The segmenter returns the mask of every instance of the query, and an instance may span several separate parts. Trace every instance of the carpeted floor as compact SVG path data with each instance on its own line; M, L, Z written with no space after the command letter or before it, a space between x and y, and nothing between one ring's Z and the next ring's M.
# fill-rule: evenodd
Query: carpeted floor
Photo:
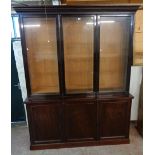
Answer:
M130 136L130 144L120 145L112 145L89 147L85 147L69 148L57 149L30 151L29 148L29 136L28 129L26 126L16 125L18 126L14 125L16 126L12 126L12 136L11 143L12 145L11 149L12 155L142 155L143 153L143 142L142 138L138 133L133 125L131 125Z

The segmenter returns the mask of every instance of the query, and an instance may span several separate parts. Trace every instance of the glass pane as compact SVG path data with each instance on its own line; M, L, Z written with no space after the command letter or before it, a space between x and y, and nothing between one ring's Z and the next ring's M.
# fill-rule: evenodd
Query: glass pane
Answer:
M16 16L14 18L13 16L15 30L16 36L16 38L20 38L19 24L18 18L20 17Z
M125 90L126 81L127 63L129 45L129 41L130 23L130 18L128 17L101 17L99 23L100 21L100 75L99 79L100 77L99 85L100 91L105 91L105 90L109 91L120 90Z
M13 21L12 16L11 18L11 38L15 38L14 32Z
M24 27L26 42L26 44L28 59L29 72L31 85L31 89L32 93L46 93L53 92L51 93L59 92L58 70L57 49L56 28L56 23L55 18L48 18L47 20L44 18L25 18L24 21Z
M76 17L64 17L63 20L63 28L64 46L65 76L66 91L70 93L79 92L86 92L93 91L93 35L94 31L93 26L93 17Z

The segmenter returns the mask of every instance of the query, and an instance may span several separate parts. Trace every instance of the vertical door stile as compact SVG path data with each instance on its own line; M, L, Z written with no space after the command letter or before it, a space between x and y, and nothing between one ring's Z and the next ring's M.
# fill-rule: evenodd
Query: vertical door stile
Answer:
M131 68L131 67L133 63L133 40L134 26L134 14L133 14L129 17L131 17L130 28L129 43L128 58L127 70L127 74L126 78L127 76L126 81L126 91L129 91L130 82Z
M100 52L99 54L100 44L100 26L98 20L99 16L97 15L95 15L94 24L94 81L93 79L94 85L94 90L95 94L98 94L99 88L99 58Z
M57 33L58 37L57 35L58 40L57 38L58 42L58 58L59 78L60 91L61 99L62 108L61 113L61 123L62 121L61 128L61 132L62 142L64 142L66 138L64 137L66 137L65 134L65 120L64 122L65 115L65 111L64 109L65 107L63 98L65 94L65 82L64 67L64 54L63 41L63 37L62 22L62 17L59 13L57 16Z
M58 54L57 52L58 56L58 60L59 76L59 80L60 92L61 96L64 96L65 92L65 83L64 68L64 57L63 42L63 36L62 25L62 21L60 13L58 16L57 14L57 38L58 50Z
M95 15L94 30L95 28L94 33L94 89L96 101L95 100L96 104L96 111L97 109L96 118L97 118L96 129L97 134L96 135L97 140L100 139L99 130L100 126L99 128L100 124L99 117L99 105L97 99L97 97L99 89L99 68L100 52L100 28L99 19L99 15Z

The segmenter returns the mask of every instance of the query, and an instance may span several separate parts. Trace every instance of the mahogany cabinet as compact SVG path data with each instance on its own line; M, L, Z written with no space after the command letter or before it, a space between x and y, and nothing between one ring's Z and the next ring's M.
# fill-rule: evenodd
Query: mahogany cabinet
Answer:
M134 20L134 13L138 8L136 4L135 6L95 6L46 6L46 8L41 6L25 7L14 7L19 15L22 40L23 57L27 90L28 97L25 102L27 109L30 138L30 149L41 149L80 146L129 143L129 130L131 103L133 96L129 94L130 71L132 63L132 48Z

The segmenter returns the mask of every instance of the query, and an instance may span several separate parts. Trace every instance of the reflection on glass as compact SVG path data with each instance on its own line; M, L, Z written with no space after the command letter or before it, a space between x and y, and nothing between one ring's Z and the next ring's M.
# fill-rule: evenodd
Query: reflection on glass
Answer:
M45 18L25 18L23 28L24 26L27 53L28 59L29 72L31 85L31 89L32 93L55 93L59 92L58 69L57 54L56 23L55 18L49 18L48 17L47 22Z
M99 21L100 27L100 76L99 85L100 91L104 91L123 90L125 89L125 87L127 64L129 39L130 21L129 17L101 17Z
M11 38L15 38L14 30L13 23L13 19L10 21L12 21L11 26Z
M18 22L19 18L18 20L19 17L17 16L15 17L13 17L14 23L15 28L16 38L20 38L19 24L19 20Z
M65 71L65 81L66 89L67 93L82 92L88 92L93 90L93 32L94 34L93 28L93 24L89 25L86 23L93 23L93 17L64 17L63 20L63 27L64 51Z
M12 15L11 19L12 17L12 25L11 23L12 29L11 34L11 38L20 38L19 24L18 18L20 17L16 16Z

